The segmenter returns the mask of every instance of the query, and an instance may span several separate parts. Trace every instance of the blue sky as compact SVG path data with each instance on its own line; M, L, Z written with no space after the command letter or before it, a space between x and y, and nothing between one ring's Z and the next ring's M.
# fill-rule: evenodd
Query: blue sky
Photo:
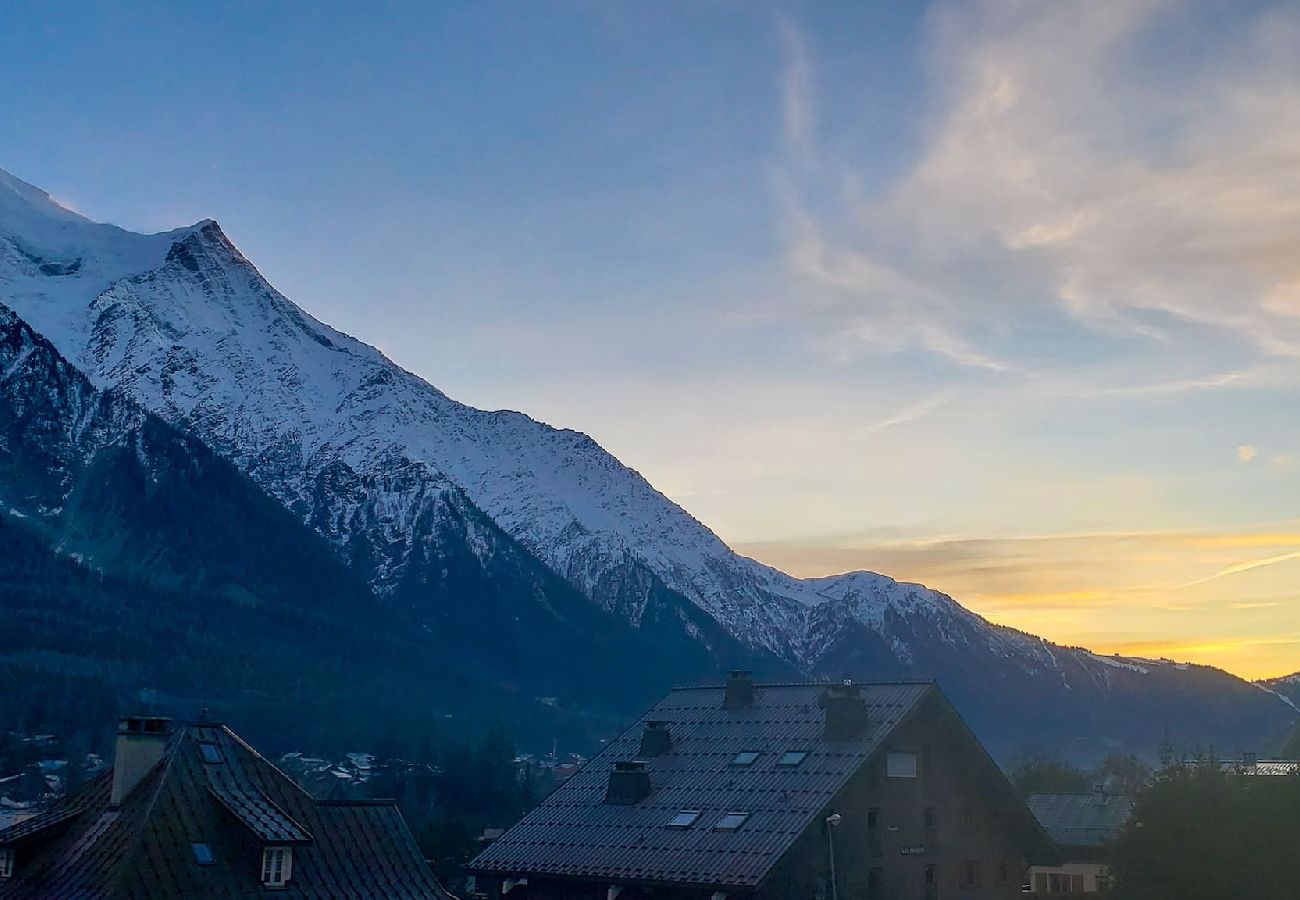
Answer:
M1199 659L1257 676L1300 667L1300 265L1300 13L1281 3L1008 3L856 3L64 4L8 3L0 18L0 165L94 218L154 231L213 216L280 289L318 317L372 343L457 398L587 431L743 551L803 575L861 567L932 584L994 619L1095 648Z

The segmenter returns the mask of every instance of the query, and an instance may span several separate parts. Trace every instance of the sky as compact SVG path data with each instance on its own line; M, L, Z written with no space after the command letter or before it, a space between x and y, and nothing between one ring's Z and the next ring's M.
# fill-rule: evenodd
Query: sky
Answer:
M939 588L989 619L1093 650L1210 663L1251 678L1300 671L1300 44L1300 7L1256 2L962 2L958 3L568 2L544 3L65 3L8 2L0 12L0 165L94 219L152 232L213 217L276 286L317 317L370 343L458 399L586 431L742 552L802 576L865 568Z

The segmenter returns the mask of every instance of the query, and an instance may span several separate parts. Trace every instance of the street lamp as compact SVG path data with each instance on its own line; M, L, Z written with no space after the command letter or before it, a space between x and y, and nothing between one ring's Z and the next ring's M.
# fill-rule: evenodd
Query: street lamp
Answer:
M837 813L833 813L825 818L827 829L829 864L831 888L831 900L838 900L833 831L835 827L841 823L843 817Z

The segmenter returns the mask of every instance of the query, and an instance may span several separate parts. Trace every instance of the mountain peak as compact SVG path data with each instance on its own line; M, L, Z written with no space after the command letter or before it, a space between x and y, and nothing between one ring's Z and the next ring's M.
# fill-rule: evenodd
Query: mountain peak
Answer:
M64 205L47 193L5 170L0 167L0 210L4 211L7 218L20 215L24 218L38 218L56 222L71 223L89 223L90 220Z

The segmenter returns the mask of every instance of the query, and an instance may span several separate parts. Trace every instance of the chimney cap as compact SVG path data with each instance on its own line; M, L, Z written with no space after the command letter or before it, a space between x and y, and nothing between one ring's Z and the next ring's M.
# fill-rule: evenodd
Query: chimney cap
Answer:
M126 716L120 719L118 726L118 734L127 734L158 735L166 734L171 731L172 720L168 717L152 716Z
M667 723L659 720L646 721L641 737L638 758L647 758L656 757L671 752L672 748L672 737Z
M870 718L868 708L859 686L850 682L846 684L828 684L819 699L819 706L824 710L825 716L824 739L832 741L856 740L866 733L870 724Z
M754 700L754 686L751 676L751 672L747 670L736 669L729 671L726 683L724 687L724 708L730 710L738 710L753 706Z
M649 774L642 759L616 761L608 779L604 802L613 805L635 805L649 796L652 790Z

